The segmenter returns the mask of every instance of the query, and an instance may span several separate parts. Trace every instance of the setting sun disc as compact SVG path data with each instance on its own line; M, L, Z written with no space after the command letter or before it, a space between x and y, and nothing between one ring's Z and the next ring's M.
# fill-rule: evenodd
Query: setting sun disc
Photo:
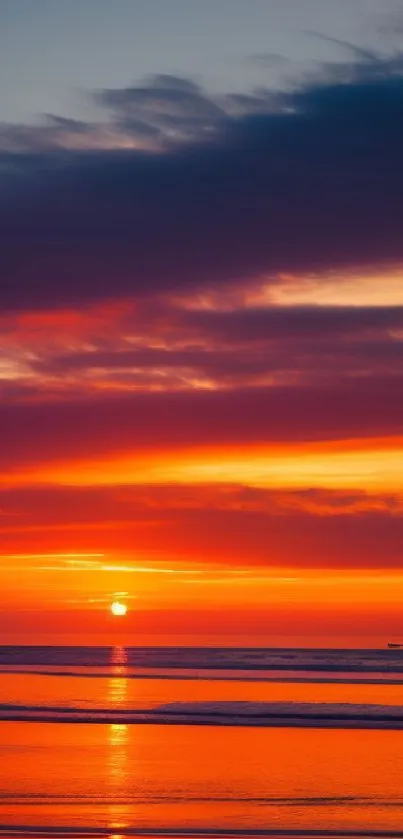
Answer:
M121 617L126 615L128 610L127 605L119 601L113 601L110 608L111 612L114 616Z

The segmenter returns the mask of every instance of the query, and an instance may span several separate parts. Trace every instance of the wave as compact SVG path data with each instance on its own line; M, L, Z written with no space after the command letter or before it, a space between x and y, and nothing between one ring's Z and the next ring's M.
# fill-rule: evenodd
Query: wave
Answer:
M132 836L147 837L166 837L170 839L177 837L187 837L193 839L228 837L271 837L279 839L403 839L403 830L359 829L339 830L335 829L273 828L246 828L242 827L214 828L189 828L185 827L171 828L144 828L136 826L132 828L124 827L119 827L119 836L123 838ZM59 839L59 837L73 837L73 839L86 839L90 836L94 839L111 836L111 827L82 827L68 826L58 827L43 825L28 826L20 825L0 824L0 836L11 838L26 839L33 836L37 839Z
M316 727L341 728L403 729L403 707L397 706L331 703L266 702L179 702L162 705L152 708L124 709L107 709L37 705L7 704L0 704L0 720L5 721L71 723L88 724L123 724L194 725L254 727Z
M368 798L361 796L310 796L304 797L292 796L288 797L264 796L187 796L177 796L169 793L168 797L147 795L147 804L166 804L168 799L170 804L214 803L234 803L245 802L249 804L262 804L305 807L332 806L349 806L381 808L401 808L403 804L403 798L394 799ZM0 801L12 802L13 806L32 804L73 805L78 804L82 806L86 804L92 806L99 801L90 794L80 793L69 794L51 793L0 793ZM114 792L109 803L124 805L131 805L139 802L144 804L144 797L133 794L116 796Z
M124 647L0 646L0 666L31 666L40 668L56 666L65 669L80 667L87 668L110 668L118 664L133 668L166 668L187 670L191 669L263 671L306 671L336 673L403 673L403 650L384 649L380 650L300 649L194 647Z
M236 673L211 672L207 670L203 672L180 672L162 673L157 669L153 672L138 672L128 671L125 666L122 672L114 672L112 668L106 671L86 670L72 670L48 669L44 667L33 667L29 665L22 667L11 665L0 667L0 675L28 675L56 677L64 678L99 679L178 681L201 681L261 683L328 684L399 685L403 685L403 678L397 678L383 672L377 677L364 676L356 678L351 674L336 675L332 673L326 676L306 675L285 675L281 672L277 675L261 673L252 676L249 670L246 674L242 672Z

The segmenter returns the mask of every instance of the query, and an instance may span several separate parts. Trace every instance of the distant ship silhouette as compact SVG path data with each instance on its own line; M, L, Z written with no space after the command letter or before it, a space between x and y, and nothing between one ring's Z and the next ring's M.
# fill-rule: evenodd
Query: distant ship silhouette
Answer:
M403 648L403 644L391 642L388 642L387 646L391 649L399 649Z

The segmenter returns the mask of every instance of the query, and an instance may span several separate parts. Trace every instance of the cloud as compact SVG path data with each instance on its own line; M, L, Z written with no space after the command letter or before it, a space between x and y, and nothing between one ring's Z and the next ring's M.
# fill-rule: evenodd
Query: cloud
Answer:
M377 64L382 65L384 64L383 60L379 57L376 52L364 49L355 44L345 40L329 36L323 33L312 30L306 30L306 34L313 37L324 41L324 42L332 44L353 55L357 61L357 67L362 66L367 72L369 68L373 69Z
M276 306L271 308L249 308L226 312L210 310L187 312L186 317L189 327L200 327L207 335L220 337L222 341L260 341L264 339L293 339L297 341L308 336L311 340L321 336L339 337L350 334L361 337L367 333L403 329L403 307L384 307L380 308L352 306L348 307L320 306Z
M132 148L122 151L122 144L95 150L92 139L86 151L76 152L52 147L51 134L75 131L84 138L90 127L52 124L47 145L40 152L35 137L30 146L25 127L24 153L2 151L0 165L5 174L3 197L0 202L1 306L11 309L40 308L122 296L142 297L164 291L217 285L285 272L321 271L402 260L401 214L403 121L401 103L403 91L402 60L398 56L386 62L364 60L350 66L348 79L312 83L301 89L276 95L263 91L240 97L212 98L190 82L163 77L137 88L101 92L98 99L111 110L111 133L141 122L142 143L147 132L157 130L166 139L151 151L136 151L139 134L136 127L131 136ZM167 138L170 131L187 141L172 144Z
M96 487L26 486L15 488L0 489L1 525L5 530L39 525L45 527L56 523L67 526L113 519L118 522L139 520L152 522L173 512L183 513L187 511L231 511L241 513L265 513L274 516L304 515L311 516L358 516L364 518L375 513L403 517L403 496L390 493L374 494L363 492L332 491L323 489L291 490L252 488L240 485L183 486L177 485L158 486L145 484L139 486L111 487L100 486Z
M193 308L168 298L157 298L154 303L141 306L127 305L80 311L75 317L73 312L55 312L52 329L52 314L3 319L3 332L0 336L3 360L0 366L2 399L28 397L33 389L44 398L77 398L79 393L90 398L100 390L107 397L120 390L169 391L181 390L251 388L262 386L299 386L326 383L331 369L333 386L343 381L371 376L387 376L393 389L396 378L403 372L403 308L398 306L262 306L258 308L246 305L231 309Z
M227 116L225 110L202 90L199 86L189 80L169 75L158 75L150 78L141 86L119 89L105 89L94 94L95 102L111 112L117 125L136 134L141 126L152 133L162 141L175 142L194 139L199 140L210 131L214 131Z
M103 151L107 150L152 148L158 138L159 132L150 125L143 123L133 124L124 129L123 125L114 125L111 121L93 124L49 114L44 117L37 125L22 126L9 124L0 124L0 149L3 154L54 154L57 150L64 151L68 150L81 151Z
M62 538L65 551L103 550L103 565L108 562L109 551L127 567L152 559L161 563L161 567L171 566L173 557L193 568L197 562L209 568L212 563L236 569L263 566L270 570L277 567L369 569L379 567L379 553L382 552L383 568L397 568L401 566L400 547L403 531L403 499L389 495L383 496L319 491L291 492L253 490L242 487L157 487L147 486L119 488L66 488L53 487L28 487L0 492L0 502L6 513L0 524L3 552L9 552L9 545L13 545L13 553L33 553L32 542L44 553L59 550Z
M230 446L284 442L342 440L400 436L403 405L403 382L397 376L392 384L383 377L364 377L357 380L338 382L330 378L328 383L290 387L239 389L219 391L195 390L187 392L138 392L106 398L103 391L91 398L69 396L69 400L46 401L42 398L30 401L24 393L20 401L8 404L4 400L0 410L0 438L8 443L1 448L0 463L5 470L23 471L27 466L70 460L74 462L95 457L108 458L118 454L130 453L132 457L145 452L178 451L182 448L197 446Z

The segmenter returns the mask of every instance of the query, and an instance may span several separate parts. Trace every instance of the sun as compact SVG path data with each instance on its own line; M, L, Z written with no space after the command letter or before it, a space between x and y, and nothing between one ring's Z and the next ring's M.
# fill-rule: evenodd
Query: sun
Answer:
M116 600L117 601L113 601L110 607L110 610L113 615L117 617L122 617L126 615L128 610L128 609L127 605L121 602Z

